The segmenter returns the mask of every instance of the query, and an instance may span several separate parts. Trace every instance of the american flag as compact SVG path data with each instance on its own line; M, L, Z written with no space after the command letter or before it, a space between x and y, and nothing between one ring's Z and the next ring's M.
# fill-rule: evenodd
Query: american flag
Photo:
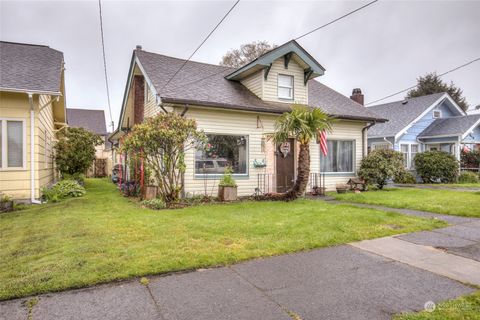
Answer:
M327 156L328 152L327 140L326 136L326 132L324 129L320 134L320 147L321 151L324 156Z

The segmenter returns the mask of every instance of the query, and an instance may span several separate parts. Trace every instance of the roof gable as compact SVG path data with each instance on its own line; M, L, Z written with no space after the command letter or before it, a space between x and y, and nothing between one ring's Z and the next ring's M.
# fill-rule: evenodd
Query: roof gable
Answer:
M323 75L325 70L309 53L294 40L291 41L271 50L244 66L225 76L229 80L240 80L257 71L264 68L268 68L275 60L284 57L287 65L293 54L295 60L299 63L303 62L305 71L311 73L310 78Z
M47 46L7 42L0 41L0 90L7 91L27 92L51 94L61 94L62 86L63 52L52 49Z

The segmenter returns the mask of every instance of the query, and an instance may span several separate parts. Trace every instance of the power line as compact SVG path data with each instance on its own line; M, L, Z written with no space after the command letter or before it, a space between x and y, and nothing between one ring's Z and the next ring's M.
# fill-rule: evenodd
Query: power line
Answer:
M380 99L375 100L364 105L366 106L377 102L382 101L389 98L399 94L415 88L418 86L416 85L409 87L400 91L394 93ZM438 77L441 77L445 75L465 67L477 61L480 61L480 57L454 68L447 71L443 73L438 75Z
M202 46L216 30L220 25L237 5L240 1L241 0L237 0L235 3L217 24L213 29L187 59L184 62L180 67L167 82L162 88L160 91L167 86L186 64Z
M110 122L112 127L112 131L114 128L114 124L112 114L110 99L107 70L106 59L105 49L104 36L103 26L102 9L101 0L98 0L99 7L100 25L101 37L103 56L104 71L106 88L107 94L108 105L110 118Z
M356 12L374 3L380 1L378 0L374 0L352 11L321 26L302 35L293 39L297 40L314 32L323 28ZM221 72L217 72L190 82L176 87L174 88L179 88L197 82L202 81L206 79L222 73L226 71L224 70L219 71ZM180 68L174 75L172 79L188 61L193 55L194 54L192 54L189 59L185 61L183 65ZM168 84L171 80L169 80L166 85L163 86L162 89ZM232 8L230 11L234 8L232 6Z
M339 17L329 22L310 31L296 38L293 39L296 40L297 40L310 34L321 29L330 25L344 18L373 4L379 1L380 0L374 0L362 6Z

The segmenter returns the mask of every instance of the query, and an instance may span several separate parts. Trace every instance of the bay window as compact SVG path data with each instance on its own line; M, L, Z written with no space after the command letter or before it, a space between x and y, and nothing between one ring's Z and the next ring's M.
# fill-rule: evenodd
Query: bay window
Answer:
M207 134L208 141L204 150L197 150L195 156L195 174L224 174L226 168L231 166L234 174L247 174L247 165L248 161L247 156L248 148L248 136L242 135L233 135Z
M279 74L278 77L278 98L282 99L286 99L293 100L294 96L294 77L289 75L285 75Z
M327 156L325 156L321 153L320 159L321 169L322 173L354 173L354 148L355 144L353 140L327 140L327 144L328 150Z
M21 120L0 119L0 169L19 168L23 168L25 165L25 123Z

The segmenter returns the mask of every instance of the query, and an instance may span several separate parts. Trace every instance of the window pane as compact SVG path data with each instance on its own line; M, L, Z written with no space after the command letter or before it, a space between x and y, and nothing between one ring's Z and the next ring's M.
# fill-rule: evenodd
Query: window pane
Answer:
M281 75L279 75L278 78L278 85L284 87L288 87L293 88L293 76Z
M353 172L353 141L342 141L328 140L327 143L328 148L328 152L326 157L321 154L321 172Z
M247 174L247 136L208 135L208 142L205 150L197 150L195 161L195 174L224 174L226 167L231 166L235 174Z
M8 167L23 167L23 133L22 122L18 121L7 121L7 141L8 159L7 164L8 162Z
M293 97L292 90L293 89L288 88L280 87L278 89L278 96L281 98L286 98L291 99Z

